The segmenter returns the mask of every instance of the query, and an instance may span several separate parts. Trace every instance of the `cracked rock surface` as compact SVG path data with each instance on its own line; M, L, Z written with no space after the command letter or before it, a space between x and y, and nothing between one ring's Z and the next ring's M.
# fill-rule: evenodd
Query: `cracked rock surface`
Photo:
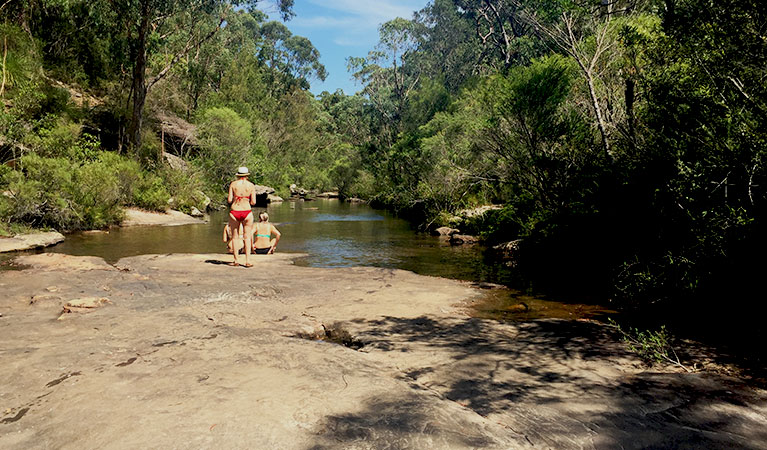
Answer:
M111 266L98 258L45 254L18 257L25 270L0 271L0 449L50 448L221 448L350 449L577 448L767 448L767 393L735 379L713 374L690 374L646 368L626 352L608 328L591 322L547 320L513 324L469 318L465 313L466 304L484 293L464 283L389 269L367 268L322 269L293 266L294 255L280 254L253 259L254 268L228 267L229 255L148 255L126 258ZM342 327L365 344L359 351L326 342L301 339L294 336L316 334L331 324ZM56 320L67 300L109 297L108 303L63 321Z

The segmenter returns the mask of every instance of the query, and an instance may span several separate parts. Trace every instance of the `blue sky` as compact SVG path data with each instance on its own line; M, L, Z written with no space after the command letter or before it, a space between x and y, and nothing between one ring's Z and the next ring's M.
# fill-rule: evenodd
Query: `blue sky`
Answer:
M329 72L325 82L311 79L311 90L315 95L325 90L333 92L340 87L345 93L352 94L362 88L352 80L346 68L346 58L350 56L364 56L378 43L378 28L380 24L397 17L412 19L412 14L425 6L430 0L295 0L294 11L297 15L286 24L292 33L309 38L321 55L321 61ZM276 18L277 14L265 5L264 9Z

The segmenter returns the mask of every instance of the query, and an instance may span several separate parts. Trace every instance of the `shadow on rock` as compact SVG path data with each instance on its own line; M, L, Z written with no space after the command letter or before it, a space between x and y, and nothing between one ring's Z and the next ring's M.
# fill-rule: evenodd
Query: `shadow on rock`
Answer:
M408 319L389 317L369 322L365 336L370 338L370 346L385 352L407 351L450 355L440 362L427 361L403 371L406 377L437 391L446 397L522 434L537 446L560 448L624 447L629 448L767 448L767 397L763 391L750 388L735 380L714 374L664 373L651 372L627 352L613 331L599 324L578 321L548 320L514 324L499 324L494 321L420 318Z

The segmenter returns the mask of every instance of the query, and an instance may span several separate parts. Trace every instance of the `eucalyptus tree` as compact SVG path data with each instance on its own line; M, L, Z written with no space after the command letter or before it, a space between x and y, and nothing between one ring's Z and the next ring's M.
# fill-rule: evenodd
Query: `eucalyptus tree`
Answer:
M367 57L351 57L347 59L348 69L363 86L362 92L370 101L381 118L384 126L384 134L387 145L391 146L400 130L401 122L411 94L418 85L422 74L422 66L417 52L420 42L420 25L415 22L400 18L397 18L381 25L379 29L379 42L374 50L369 52Z
M311 79L318 79L324 81L327 75L326 68L320 63L320 53L307 38L301 36L293 35L285 25L276 21L270 21L261 25L258 31L258 35L261 46L258 52L259 58L271 69L273 76L273 83L275 87L280 87L284 91L289 88L294 82L303 88L308 88Z

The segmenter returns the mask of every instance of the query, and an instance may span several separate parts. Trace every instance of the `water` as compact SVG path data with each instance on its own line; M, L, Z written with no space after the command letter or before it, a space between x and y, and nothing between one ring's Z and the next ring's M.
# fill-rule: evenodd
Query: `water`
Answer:
M309 202L288 202L273 204L265 209L270 215L270 220L283 235L276 251L309 254L297 264L315 267L336 267L369 266L404 269L423 274L464 280L503 283L506 275L501 264L485 261L481 246L452 246L444 240L422 233L416 233L407 221L397 218L385 211L375 210L364 204L351 204L332 199L322 199ZM116 228L104 233L78 233L68 236L66 241L45 251L77 255L99 256L112 263L124 257L146 254L187 253L222 253L226 250L222 238L222 230L228 219L227 211L211 213L209 223L167 227L138 227Z
M362 204L351 204L332 199L322 199L309 202L287 202L270 205L266 210L270 216L270 220L283 234L277 248L277 252L304 253L308 256L297 261L298 265L329 268L338 267L369 266L409 270L419 274L476 282L501 284L519 288L519 281L507 266L496 260L485 258L483 246L452 246L444 239L416 232L408 222L381 210L376 210ZM208 223L167 227L156 226L116 228L107 232L91 232L68 235L66 241L44 251L86 256L99 256L112 263L124 257L146 254L191 253L225 253L226 247L222 240L222 230L228 219L228 211L212 212ZM601 316L607 310L591 307L575 302L555 302L545 298L530 296L518 290L494 290L489 291L484 302L478 303L476 311L478 316L506 320L527 320L544 317L560 317L577 318ZM522 298L527 308L522 310L517 306Z

